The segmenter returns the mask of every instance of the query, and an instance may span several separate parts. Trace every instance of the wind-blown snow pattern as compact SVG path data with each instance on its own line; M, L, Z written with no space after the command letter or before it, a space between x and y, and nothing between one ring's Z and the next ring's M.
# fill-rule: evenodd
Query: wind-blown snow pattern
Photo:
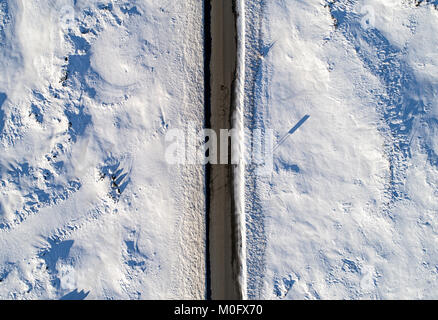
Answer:
M252 166L248 165L245 174L245 210L247 230L248 298L289 299L414 299L437 298L438 280L437 226L438 220L437 124L438 58L436 53L438 24L438 12L435 1L389 1L377 0L361 1L333 0L288 1L274 0L260 2L246 1L247 13L245 126L251 129L273 130L279 140L305 115L310 116L305 123L274 151L274 169L269 177L256 175Z
M233 154L239 156L234 168L234 198L239 254L238 278L243 299L438 299L438 36L438 0L235 0L238 49L232 123L239 135ZM202 165L171 165L166 162L166 133L172 129L201 128L204 122L204 63L203 0L111 0L0 0L0 299L202 299L208 295L206 235L206 179ZM259 154L246 157L248 151L264 149L265 164L269 162L267 139L273 131L278 143L272 151L272 172L262 171Z
M166 146L164 136L169 129L186 127L187 122L202 127L204 119L202 66L203 58L202 1L84 1L0 0L0 289L0 299L159 299L168 298L201 299L205 297L205 188L203 167L199 166L172 166L166 163L164 155Z

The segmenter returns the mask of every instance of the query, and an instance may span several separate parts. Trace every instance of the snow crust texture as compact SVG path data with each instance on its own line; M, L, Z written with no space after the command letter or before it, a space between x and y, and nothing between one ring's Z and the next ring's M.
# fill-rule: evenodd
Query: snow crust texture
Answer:
M307 114L311 117L275 151L272 175L258 176L253 166L247 166L245 177L246 188L247 258L248 277L247 288L249 298L285 299L422 299L438 297L437 209L438 164L437 125L438 59L437 52L438 13L436 1L371 0L367 1L279 1L274 0L257 2L246 1L246 66L246 85L245 118L246 126L252 129L273 129L278 140Z
M255 299L438 299L438 36L438 0L242 0L236 1L238 50L233 125L238 131L239 162L233 173L241 264L239 274L244 298ZM203 2L198 0L112 0L0 0L0 299L202 299L206 297L206 189L204 169L202 165L171 165L165 162L166 134L170 129L202 128L204 121L204 75ZM244 157L244 150L254 148L256 137L266 142L272 129L279 144L275 146L271 171L260 171L260 163Z
M202 167L188 166L180 168L166 164L164 155L164 134L171 128L179 128L190 122L199 128L203 123L203 90L202 3L198 1L84 1L16 1L0 0L0 298L17 299L118 299L205 298L205 216L204 173Z

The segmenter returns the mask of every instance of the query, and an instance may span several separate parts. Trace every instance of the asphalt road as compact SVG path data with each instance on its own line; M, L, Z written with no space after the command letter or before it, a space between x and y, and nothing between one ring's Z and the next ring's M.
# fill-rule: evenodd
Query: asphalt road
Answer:
M233 213L234 209L232 165L228 164L211 165L210 178L210 199L209 206L210 228L210 253L211 295L212 299L242 299L238 277L239 261L237 244ZM219 129L231 129L231 116L234 108L232 94L234 90L233 83L236 68L237 52L235 19L233 11L233 0L212 0L211 25L212 46L211 65L211 125L219 137ZM221 154L220 146L218 142L218 154Z

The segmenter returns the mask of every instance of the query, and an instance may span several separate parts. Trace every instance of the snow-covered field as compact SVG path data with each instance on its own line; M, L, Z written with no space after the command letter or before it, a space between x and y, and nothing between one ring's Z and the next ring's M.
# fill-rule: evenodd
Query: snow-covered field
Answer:
M306 113L311 117L275 151L272 175L258 176L252 166L248 166L245 177L247 240L248 297L274 299L405 299L438 298L438 143L438 53L438 18L437 1L411 1L389 0L349 1L345 0L271 1L256 2L248 0L246 4L246 85L245 118L246 126L252 129L273 130L278 138L283 137Z
M273 154L267 145L251 159L237 153L239 162L220 179L212 176L209 182L234 180L232 202L235 220L228 227L236 232L231 239L218 239L211 260L207 255L207 211L209 204L205 165L169 165L166 135L171 129L201 129L210 110L204 98L208 39L204 39L204 2L199 0L49 0L0 0L0 299L205 299L210 289L234 284L236 274L226 275L226 279L208 273L208 260L214 262L216 270L230 261L221 261L221 254L242 260L233 260L245 299L438 299L438 36L438 0L236 0L237 24L236 91L226 98L234 102L228 111L225 103L215 116L220 118L233 110L231 121L239 139L231 151L258 147L274 132ZM219 44L225 61L214 61L212 74L229 71L234 50L229 44ZM234 245L232 254L222 252L231 241ZM225 212L216 212L216 219L227 217ZM209 277L218 280L208 288Z
M17 299L64 298L146 299L174 298L201 299L205 297L205 221L204 172L201 166L176 167L166 164L164 136L169 128L184 126L189 122L201 128L204 120L203 91L203 48L202 3L198 1L145 0L131 1L85 1L0 0L0 298Z

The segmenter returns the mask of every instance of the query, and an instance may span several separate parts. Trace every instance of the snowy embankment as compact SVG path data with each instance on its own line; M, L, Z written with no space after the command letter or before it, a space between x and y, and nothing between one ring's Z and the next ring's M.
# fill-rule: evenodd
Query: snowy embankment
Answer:
M245 90L245 0L239 0L235 2L237 51L235 81L235 109L232 117L233 127L237 132L236 138L238 142L233 144L236 148L233 152L239 155L238 163L234 169L234 186L235 216L238 235L240 241L237 245L238 251L238 258L240 261L240 268L238 276L242 299L247 299L247 290L246 286L247 280L246 255L246 238L245 215L244 185L245 161L243 152L244 148L244 136L245 138L243 116L244 112Z
M166 164L164 134L171 128L184 128L187 122L201 127L204 119L202 77L202 3L198 1L73 1L0 1L0 298L94 298L203 298L205 294L205 219L204 172L201 166L176 167Z
M245 207L247 227L248 298L288 299L438 298L438 203L437 199L438 175L438 120L438 53L438 13L432 1L423 1L419 6L413 1L384 0L360 1L269 1L264 5L247 0L247 36L245 125L252 129L273 130L278 139L286 133L307 113L310 119L273 152L273 171L268 175L257 175L253 165L248 165L245 176Z

